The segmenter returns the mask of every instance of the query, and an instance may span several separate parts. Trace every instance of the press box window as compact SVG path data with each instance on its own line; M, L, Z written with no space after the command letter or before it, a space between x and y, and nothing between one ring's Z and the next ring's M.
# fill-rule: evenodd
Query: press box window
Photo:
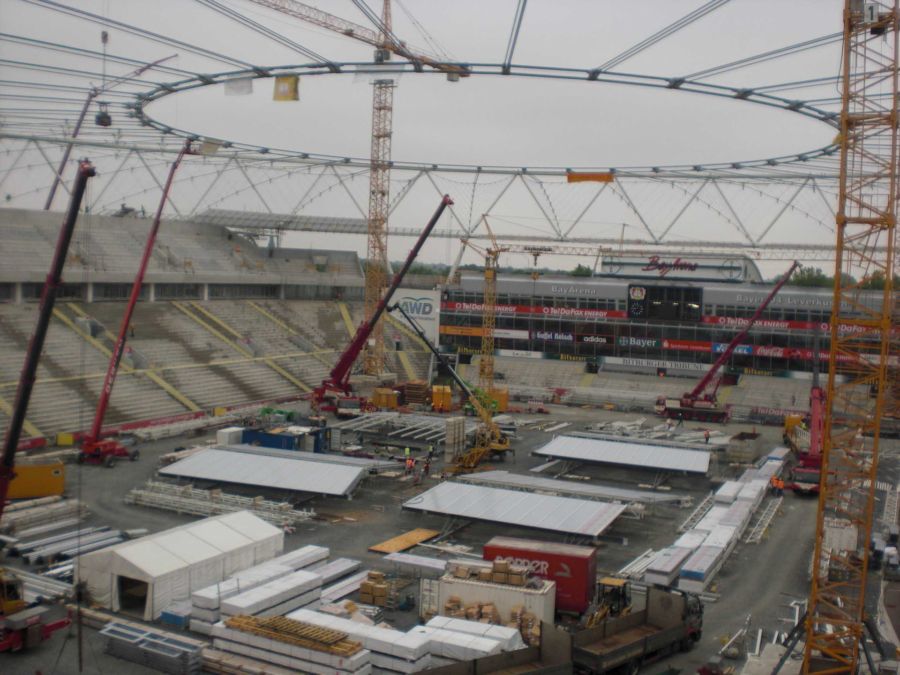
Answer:
M629 286L628 317L635 319L665 320L699 322L702 318L702 290L696 288L649 286Z

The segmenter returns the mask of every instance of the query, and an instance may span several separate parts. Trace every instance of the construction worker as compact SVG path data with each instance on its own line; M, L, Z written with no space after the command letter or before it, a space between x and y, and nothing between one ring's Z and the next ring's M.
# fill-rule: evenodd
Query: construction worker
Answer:
M710 437L710 433L708 429L704 431L704 435L705 443L708 444L709 442Z
M404 457L408 459L410 456L410 448L407 446L406 445L404 452Z
M430 456L425 460L424 464L424 468L423 473L426 478L429 476L431 462L431 458Z
M778 498L783 496L784 485L784 481L780 476L777 480L777 494Z
M778 479L774 474L770 479L770 483L771 493L773 497L777 495L777 487Z
M676 426L679 427L683 427L684 425L684 418L683 413L679 412L678 417L678 422Z
M414 461L411 457L407 457L405 463L406 464L406 468L405 475L409 476L412 472L414 465Z
M130 337L133 338L135 337L135 323L132 322L130 325Z
M430 446L429 444L427 458L430 462L434 454L434 447L432 443Z
M672 431L674 427L675 423L671 418L669 418L666 423L667 425L667 429L668 431Z

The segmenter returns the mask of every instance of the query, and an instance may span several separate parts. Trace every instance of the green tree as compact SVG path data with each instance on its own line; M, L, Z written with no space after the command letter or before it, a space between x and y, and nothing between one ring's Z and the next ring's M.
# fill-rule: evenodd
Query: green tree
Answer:
M571 272L571 276L580 277L589 277L593 275L590 268L582 264L578 264L576 268Z
M833 287L834 283L834 278L826 275L821 268L804 267L799 270L795 271L788 282L789 285L808 287Z

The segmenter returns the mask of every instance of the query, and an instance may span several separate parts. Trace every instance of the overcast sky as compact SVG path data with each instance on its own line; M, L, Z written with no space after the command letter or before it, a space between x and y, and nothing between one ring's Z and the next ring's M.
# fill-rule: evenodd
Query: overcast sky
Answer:
M513 77L473 77L451 84L442 76L406 74L399 80L395 96L393 159L486 165L614 167L736 161L798 153L827 145L835 135L831 127L796 114L739 101L654 89ZM225 97L220 86L172 96L148 107L151 115L164 123L203 135L293 150L363 157L369 155L372 86L350 75L302 78L299 103L273 103L271 81L255 81L252 97ZM735 0L618 67L617 71L675 77L841 30L842 0ZM595 67L705 3L699 0L533 0L529 2L513 62L576 68ZM65 3L257 64L273 66L308 62L308 58L239 26L193 0L76 0ZM469 62L501 63L515 11L515 0L405 0L394 3L394 32L411 45L432 49L438 43L451 58ZM0 0L0 18L5 32L100 50L99 26L18 0ZM244 0L219 0L224 4L335 61L372 60L372 47ZM838 74L840 50L838 44L708 79L713 83L750 87ZM497 227L551 231L527 195L514 192L499 206ZM585 218L585 228L572 234L606 236L621 231L621 222L637 237L641 226L627 209L617 213L612 205ZM174 53L175 49L110 29L109 52L149 61ZM0 58L98 68L97 63L0 41ZM437 190L416 188L391 224L421 226L436 205ZM669 221L681 206L672 190L639 197L660 224ZM194 72L220 72L235 68L182 50L169 64ZM352 203L337 191L321 198L309 214L359 216ZM368 22L350 0L311 0L307 3L366 26ZM679 225L682 238L712 236L723 224L699 215ZM574 218L586 197L550 194L561 220ZM307 237L300 245L364 248L360 237ZM479 198L458 196L459 212L470 210L473 220L497 190L485 186ZM429 245L426 259L451 262L458 244L443 241ZM743 214L764 224L775 203L757 206L748 194ZM390 248L391 259L402 258L412 241L397 239ZM802 91L808 99L835 95L834 85ZM439 186L460 193L471 190L471 177ZM364 206L367 178L355 180L352 190ZM289 184L280 188L286 205L303 185ZM23 72L0 66L4 79L22 79ZM405 7L428 32L423 36L404 11ZM58 77L29 72L28 77L59 82ZM216 188L238 190L235 178ZM796 240L801 233L784 232L780 240ZM511 256L507 264L524 264L527 258ZM249 194L245 208L260 209ZM828 242L827 230L810 235ZM122 66L109 65L110 72L127 72ZM819 204L819 218L828 212Z

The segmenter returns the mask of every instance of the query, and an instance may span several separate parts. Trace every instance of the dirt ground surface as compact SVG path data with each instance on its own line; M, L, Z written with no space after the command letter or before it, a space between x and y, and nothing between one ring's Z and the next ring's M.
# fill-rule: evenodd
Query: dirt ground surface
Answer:
M723 642L742 627L750 616L753 631L763 629L764 642L791 629L795 614L791 603L809 597L808 571L813 550L817 501L788 493L760 544L738 543L709 590L718 597L705 608L703 639L691 653L678 655L645 667L644 672L653 675L671 667L686 673L693 672L721 649ZM332 559L344 556L362 561L363 568L395 572L380 553L369 551L369 547L418 527L442 531L447 525L447 517L404 510L401 503L437 484L435 475L417 487L395 477L368 477L351 499L297 496L260 488L215 485L229 492L292 501L317 511L321 519L312 520L285 537L285 551L312 544L330 547ZM662 474L647 470L583 464L570 473L590 479L588 484L635 488L657 483L668 492L691 498L692 507L668 503L653 506L642 519L619 518L598 541L598 573L616 572L647 550L667 547L679 536L678 529L696 505L719 484L705 476ZM145 528L155 532L193 521L197 517L123 504L127 493L133 488L156 478L157 458L179 446L203 443L215 435L194 439L174 438L140 445L141 456L138 462L119 462L113 469L68 465L68 492L84 500L91 510L85 526L105 524L114 529ZM98 631L84 628L79 668L78 640L61 632L39 648L17 654L0 656L0 673L12 675L79 673L96 674L157 672L104 654ZM483 545L493 536L502 535L561 542L567 539L560 533L524 529L491 522L472 522L455 532L446 542L471 548L470 553L480 557ZM642 416L550 405L551 415L516 417L567 422L571 425L554 433L561 434L582 429L591 422L638 419ZM546 460L530 453L553 439L553 433L518 430L515 459L492 467L524 475ZM900 470L896 441L884 441L879 481L895 487ZM416 612L387 612L385 619L402 630L418 623ZM757 427L772 449L782 445L780 427ZM729 433L753 430L750 425L730 424L725 427L712 425ZM884 492L878 491L875 516L882 517ZM7 558L2 564L14 568L24 565L20 558ZM419 547L408 552L436 556L436 550ZM873 585L870 613L877 604L877 590ZM53 605L51 616L62 616L65 610ZM690 422L684 432L703 427ZM659 421L648 418L648 426Z

